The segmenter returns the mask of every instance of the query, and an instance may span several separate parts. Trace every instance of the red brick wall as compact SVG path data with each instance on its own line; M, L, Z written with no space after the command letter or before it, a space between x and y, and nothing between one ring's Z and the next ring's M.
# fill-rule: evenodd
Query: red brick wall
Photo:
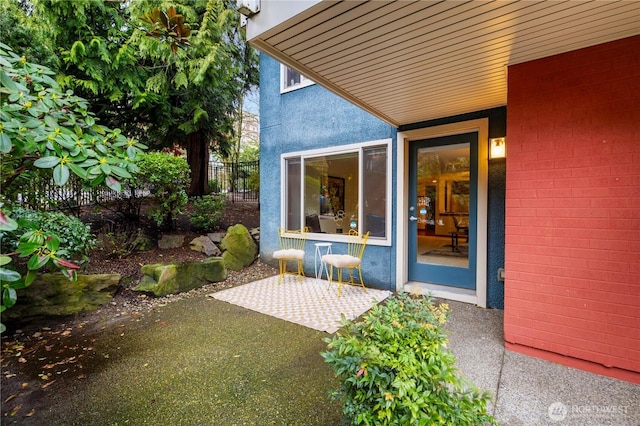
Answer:
M565 362L571 365L571 358L640 373L640 36L629 38L509 67L508 78L505 285L505 338L508 347L522 350L527 347L566 356Z

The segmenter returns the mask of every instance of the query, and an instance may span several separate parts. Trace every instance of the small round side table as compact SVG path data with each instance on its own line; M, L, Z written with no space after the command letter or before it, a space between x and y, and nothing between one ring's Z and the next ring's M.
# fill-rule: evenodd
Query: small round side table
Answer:
M324 242L315 243L314 266L316 281L322 278L322 272L324 267L326 278L328 279L329 276L328 273L327 265L321 261L323 255L332 253L332 243ZM322 253L322 248L326 249L324 253Z

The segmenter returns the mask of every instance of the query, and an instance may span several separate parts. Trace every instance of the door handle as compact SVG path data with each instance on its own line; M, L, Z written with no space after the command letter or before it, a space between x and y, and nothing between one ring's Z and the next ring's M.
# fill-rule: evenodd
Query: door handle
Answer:
M409 217L409 220L412 221L417 221L418 219L418 218L412 215L412 216Z

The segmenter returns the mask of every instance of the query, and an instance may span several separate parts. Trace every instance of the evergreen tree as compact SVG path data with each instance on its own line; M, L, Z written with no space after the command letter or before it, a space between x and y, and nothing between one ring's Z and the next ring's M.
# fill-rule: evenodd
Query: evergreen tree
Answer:
M255 52L245 44L244 37L239 28L239 15L232 0L178 0L171 2L152 0L139 0L132 2L34 0L37 12L44 16L53 31L54 41L62 60L58 78L62 85L89 99L96 115L109 126L121 128L128 136L137 138L152 148L170 147L176 143L186 148L192 175L191 196L208 193L208 162L210 148L224 157L229 155L234 138L234 124L243 94L258 82L257 59ZM168 30L153 25L154 20L166 19L172 9L176 20L189 29L189 34L177 42Z
M53 49L51 36L41 18L35 14L31 5L27 0L0 0L0 41L24 57L27 61L45 66L55 70L59 64L58 58Z
M128 136L144 139L143 127L149 123L142 107L147 103L151 109L154 102L161 102L161 98L146 92L145 87L148 76L148 72L139 58L136 44L132 38L136 30L131 22L130 9L127 2L80 0L71 1L51 0L33 0L34 14L44 20L51 37L60 62L56 78L61 85L88 100L94 113L108 126L121 128Z
M244 41L244 36L239 29L239 14L235 9L234 3L226 0L176 1L175 11L183 16L191 31L187 46L180 49L160 38L150 37L140 41L140 50L143 58L156 64L155 73L147 81L147 90L163 96L166 101L163 108L156 109L155 113L162 118L154 122L163 124L154 129L158 139L163 140L165 145L179 143L187 148L187 159L191 167L192 179L190 195L208 194L208 174L209 150L212 149L223 157L227 157L231 151L235 133L234 125L243 95L258 82L257 55ZM146 1L133 3L132 8L138 16L152 5L157 5L162 12L172 3Z

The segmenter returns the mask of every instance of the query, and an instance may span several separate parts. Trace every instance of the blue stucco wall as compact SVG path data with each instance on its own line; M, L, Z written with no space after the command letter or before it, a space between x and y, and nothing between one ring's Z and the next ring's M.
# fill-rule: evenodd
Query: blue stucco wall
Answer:
M271 254L278 249L277 229L280 225L281 203L282 198L281 187L280 154L290 152L308 150L388 138L392 139L393 188L395 187L396 129L348 102L317 85L310 86L280 95L280 63L261 53L260 60L260 163L261 179L260 183L261 203L260 219L261 231L260 251L262 260L277 266ZM395 247L368 245L364 255L362 267L364 283L370 287L395 290ZM314 275L314 240L307 241L304 268L307 275ZM333 253L346 253L346 245L333 242ZM392 227L395 228L395 209L392 209ZM391 201L395 207L395 193Z
M505 208L506 186L506 160L490 160L488 172L488 184L489 188L488 199L488 228L487 251L487 306L499 309L504 309L504 281L498 281L498 269L504 268L505 256Z
M502 107L408 125L397 129L385 123L317 85L310 86L280 95L280 63L261 53L260 61L261 75L260 87L261 163L261 258L266 262L277 266L270 253L278 249L277 229L280 225L281 199L281 187L280 154L290 152L301 151L387 138L392 138L392 188L398 188L396 180L397 132L487 117L489 121L489 138L506 136L506 107ZM487 266L487 303L489 307L502 309L504 300L504 283L497 280L498 269L504 266L505 181L506 169L504 161L490 161L489 168ZM396 264L395 251L395 235L391 247L368 245L363 260L363 272L366 285L377 288L395 290L396 286L395 277ZM310 239L307 243L304 267L306 275L314 275L314 241ZM396 189L392 190L392 229L396 229L395 205ZM333 248L334 253L347 251L344 244L334 243Z

